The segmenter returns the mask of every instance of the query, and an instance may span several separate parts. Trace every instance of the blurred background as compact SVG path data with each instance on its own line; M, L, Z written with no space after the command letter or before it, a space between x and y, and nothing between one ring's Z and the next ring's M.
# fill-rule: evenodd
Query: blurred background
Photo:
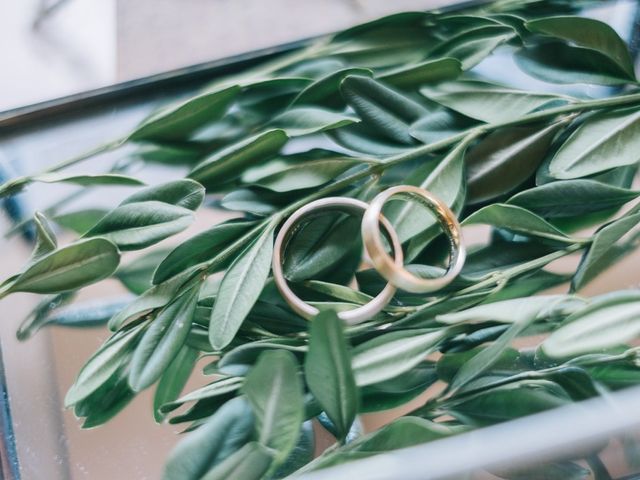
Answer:
M23 0L19 2L0 2L0 158L11 158L7 164L17 172L28 171L84 151L127 131L149 111L149 104L81 112L57 122L24 124L19 129L2 126L1 120L9 118L21 107L172 70L338 30L395 11L432 8L455 2L441 0L182 0L128 1L118 0ZM19 294L1 301L0 339L12 417L13 432L5 425L3 434L15 441L23 479L159 479L165 457L178 439L176 427L154 424L151 407L152 391L145 392L106 426L84 431L72 412L63 409L62 400L82 364L108 336L107 328L90 330L44 329L26 343L16 341L15 329L37 302L37 295ZM636 254L589 286L587 294L637 286L637 272L628 265L639 265L640 255ZM0 238L0 279L18 271L30 254L30 246L18 237ZM30 208L42 208L65 193L64 187L55 186L43 193L35 187L24 200ZM124 290L116 281L109 281L83 290L80 301L122 295ZM606 20L615 27L630 19L629 7L636 2L620 1L619 8L608 11ZM198 223L181 235L164 243L173 244L220 219L199 214ZM390 412L388 416L365 418L366 426L373 428L399 412ZM7 216L0 216L0 233L12 228ZM162 170L153 174L162 178Z
M430 8L456 2L444 0L325 0L321 2L309 0L165 0L129 2L122 0L24 0L20 2L0 2L0 59L5 67L0 78L0 111L6 110L119 82L330 32L395 11Z

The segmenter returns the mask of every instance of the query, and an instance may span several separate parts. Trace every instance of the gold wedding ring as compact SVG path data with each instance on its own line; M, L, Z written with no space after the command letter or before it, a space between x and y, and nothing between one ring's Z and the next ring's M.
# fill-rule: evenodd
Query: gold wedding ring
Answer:
M402 185L387 189L376 196L370 204L363 217L361 229L364 245L374 267L389 283L400 289L414 293L424 293L431 292L441 289L447 285L460 273L466 257L466 252L462 243L461 232L461 227L454 214L446 204L426 190L414 186ZM420 278L412 274L397 262L397 254L395 260L386 252L380 234L379 221L381 217L382 207L393 197L408 200L416 200L433 212L448 238L450 249L449 265L445 275L434 279Z
M295 312L306 319L311 319L320 312L317 308L303 301L292 291L285 278L283 271L283 257L286 252L287 245L301 226L301 221L306 217L326 211L336 210L358 215L363 214L369 206L366 202L346 197L330 197L314 201L302 207L290 216L280 229L275 241L272 263L273 275L276 286L285 300ZM348 324L353 325L371 319L385 307L396 292L396 288L389 282L379 294L366 304L351 310L339 312L338 317ZM381 246L382 244L378 222L382 223L392 246L395 259L387 254L387 256L396 269L402 269L403 259L401 244L395 231L388 221L379 212L375 217L377 237Z

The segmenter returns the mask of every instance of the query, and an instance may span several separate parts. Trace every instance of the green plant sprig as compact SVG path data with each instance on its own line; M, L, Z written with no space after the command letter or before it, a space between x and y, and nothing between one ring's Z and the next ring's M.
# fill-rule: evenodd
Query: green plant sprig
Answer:
M234 76L217 80L192 96L156 112L121 139L0 187L0 196L13 194L34 182L67 182L88 189L116 185L138 188L108 213L87 210L65 213L60 205L31 219L38 237L33 253L23 271L0 284L0 297L23 291L48 295L21 327L19 336L26 339L44 325L93 326L107 323L114 334L85 364L65 400L88 429L107 422L145 389L156 384L153 416L157 422L187 423L190 432L168 459L164 478L277 478L439 438L640 383L636 351L626 346L638 337L640 300L636 291L616 292L589 299L572 295L534 295L570 281L574 293L637 247L638 204L620 214L640 196L632 187L637 168L640 128L639 98L631 58L623 41L604 23L570 14L578 4L552 0L517 2L506 0L459 12L400 13L343 31ZM355 273L360 292L346 286L361 263L357 219L321 217L303 226L289 246L284 272L297 290L323 312L310 324L290 311L268 278L274 234L284 219L307 202L335 194L369 199L380 190L399 183L417 184L437 194L458 214L464 225L490 225L490 240L471 250L464 271L449 287L424 297L398 292L387 309L364 324L345 328L331 311L363 304L385 283L370 270ZM631 89L620 95L595 100L517 89L483 79L473 68L498 49L510 53L523 73L549 82L612 85ZM433 221L413 205L390 205L387 213L403 242L409 268L421 275L440 275L446 254ZM67 173L70 167L127 144L133 148L128 161L172 166L188 177L146 187L114 166L103 174ZM213 226L169 250L158 248L122 266L121 253L149 248L187 228L203 204L240 212L243 217ZM352 438L356 416L404 405L437 381L447 385L423 406L378 431ZM71 303L77 290L113 276L136 296L123 309L121 298L95 311ZM340 442L312 462L311 420L319 420ZM199 358L211 359L202 373L213 376L207 386L182 394ZM582 259L573 273L556 275L546 268L558 259L580 253ZM59 247L52 223L80 234L77 241ZM514 339L544 334L533 348L513 348ZM549 49L558 53L559 62L544 55ZM503 402L519 407L506 413Z

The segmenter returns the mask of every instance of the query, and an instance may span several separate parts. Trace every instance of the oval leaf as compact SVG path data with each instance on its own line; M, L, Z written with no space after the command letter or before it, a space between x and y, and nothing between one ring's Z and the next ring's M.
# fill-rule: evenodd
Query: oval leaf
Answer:
M268 158L278 153L288 140L287 134L282 130L275 129L259 134L229 146L213 154L194 167L188 176L209 186L216 185L232 180L241 174L244 169L258 162L263 162Z
M640 158L640 109L634 108L599 113L588 118L569 138L556 153L549 165L549 173L552 177L560 179L572 179L594 174L618 167L636 164Z
M354 349L352 365L355 375L357 386L365 386L381 382L395 377L413 368L424 360L426 356L434 351L447 334L445 330L434 331L414 330L403 331L385 334L359 345Z
M560 218L571 217L619 207L639 196L640 192L609 185L601 182L585 179L578 179L574 180L558 181L545 184L519 193L509 199L507 203L521 207L546 218Z
M11 292L56 293L80 288L99 281L108 277L115 272L120 260L120 256L118 250L114 244L105 238L95 238L80 241L51 252L40 257L28 266L25 271L20 274L12 282L6 291Z
M270 125L275 128L283 130L291 137L302 136L339 128L348 125L359 122L358 118L346 115L323 108L311 107L297 107L288 110L275 118Z
M415 143L409 132L409 125L428 112L426 108L415 101L371 78L351 75L345 78L341 84L341 92L346 101L355 111L367 126L376 131L380 136L397 143L410 145Z
M197 284L160 311L152 321L142 337L132 357L129 375L129 384L134 391L141 391L155 382L169 366L184 344L190 330L197 303L200 284Z
M205 195L204 187L196 181L186 178L155 185L145 188L126 198L120 205L150 201L156 201L191 210L197 210L201 205Z
M463 221L463 225L482 224L487 224L495 227L509 230L523 235L540 237L567 243L573 243L574 239L569 238L561 231L540 217L529 211L523 208L512 205L502 204L492 204L475 212Z
M590 18L575 16L556 16L532 20L525 23L525 27L531 32L539 33L566 40L576 45L594 50L607 56L629 75L630 80L635 78L633 62L627 46L612 27L601 21Z
M164 469L163 480L200 480L211 469L219 464L238 450L251 438L254 426L254 416L245 398L237 398L226 403L200 427L182 440L170 454Z
M552 101L566 98L547 93L523 91L484 82L465 80L467 81L448 82L432 87L424 87L419 91L425 97L469 117L489 123L500 123L509 121L520 117L539 108Z
M640 212L629 216L623 217L601 228L594 236L591 244L583 256L572 280L572 290L578 290L584 286L603 270L610 266L610 258L617 242L640 223Z
M162 406L176 400L185 386L194 368L199 356L198 351L185 345L182 348L162 375L156 389L153 402L154 416L155 420L159 423L164 420L164 415L161 409Z
M37 175L33 177L31 181L47 183L70 183L87 187L96 186L137 186L146 184L142 181L132 177L119 174L74 174L52 173Z
M556 134L564 124L560 122L543 128L539 127L515 127L500 130L489 135L485 138L475 147L469 151L466 157L468 194L467 199L469 204L483 203L501 196L514 190L528 179L534 175L539 166L543 161Z
M218 253L223 250L250 230L254 223L246 221L232 222L219 224L192 237L179 245L167 255L157 267L153 275L153 283L157 285L182 272L191 267L211 259Z
M188 227L194 219L193 214L190 210L157 201L147 201L136 203L128 203L115 208L104 217L92 228L85 235L86 237L103 236L115 243L122 250L133 250L145 248L180 232Z
M597 352L622 345L637 338L640 333L640 296L635 292L627 292L614 295L603 301L597 301L591 306L577 312L565 320L565 324L551 334L543 343L541 347L545 354L553 358L562 358Z
M309 349L305 359L304 369L307 383L314 396L335 427L340 440L344 439L348 433L356 417L359 406L359 395L351 365L351 357L341 321L334 312L328 311L315 316L311 324Z
M136 344L143 327L142 324L125 331L116 333L101 346L98 350L85 364L80 371L74 383L70 388L65 397L65 406L69 407L76 404L86 398L108 381L130 356Z
M135 141L144 140L187 140L189 135L204 125L221 118L240 91L240 87L235 85L221 90L202 94L176 104L168 106L154 114L144 121L130 134L128 138Z
M297 362L293 354L284 350L273 350L263 352L260 356L256 365L252 368L243 385L242 389L252 407L256 420L258 440L261 444L276 451L275 460L276 465L282 463L296 444L299 437L301 425L304 419L304 407L302 383L299 375Z
M232 341L244 320L258 298L268 277L273 249L273 227L268 227L259 237L240 254L226 272L219 289L217 298L212 313L209 330L210 342L214 349L220 350L226 346Z

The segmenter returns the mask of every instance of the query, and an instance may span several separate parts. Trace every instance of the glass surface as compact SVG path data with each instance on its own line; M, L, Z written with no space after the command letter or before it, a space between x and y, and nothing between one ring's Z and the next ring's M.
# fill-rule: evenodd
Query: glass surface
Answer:
M3 432L9 443L15 445L23 479L70 479L159 478L165 457L177 441L180 427L154 424L151 407L152 390L142 393L127 408L105 426L83 431L72 412L63 408L63 396L86 360L108 336L107 328L75 330L59 328L44 329L26 343L15 340L16 328L39 299L34 295L22 294L3 299L0 335L11 417ZM78 23L90 28L101 18L112 31L104 34L104 50L95 49L80 38L72 43L101 58L94 65L98 75L81 83L61 82L64 88L53 88L45 78L56 78L47 61L40 57L40 68L0 77L13 91L0 84L0 111L22 105L183 66L336 29L393 10L424 8L445 2L416 1L396 2L346 0L322 3L328 9L334 8L333 23L295 21L296 18L322 18L311 2L270 2L215 1L197 3L203 15L228 25L220 31L209 24L190 34L184 33L195 21L198 10L189 14L189 7L179 2L149 2L105 2L104 10L77 13ZM34 171L44 165L68 158L125 133L167 97L182 92L158 93L143 100L95 108L49 122L0 133L0 163L14 174ZM584 293L590 295L637 285L638 251L591 283ZM18 270L29 256L30 246L20 235L0 239L2 255L1 279ZM20 197L24 217L71 193L69 186L38 186ZM524 446L553 439L556 432L566 432L566 426L546 431L546 437L536 437L536 420L528 419L515 430L497 429L496 440L508 445L516 435ZM592 14L606 20L628 39L636 2L620 1L616 7L593 10ZM392 461L408 465L416 459L434 458L451 463L451 452L465 452L465 443L433 445L431 453L415 450ZM127 295L118 282L104 283L84 289L79 301L93 301ZM362 420L368 431L415 407L424 397L412 404L381 415L365 415ZM221 214L198 214L198 222L184 233L164 243L168 247L221 219ZM111 206L129 192L125 189L111 189L108 196L98 194L78 200L96 206ZM281 12L287 7L290 15L272 20L286 24L261 35L254 25L264 22L268 11ZM583 421L580 426L604 438L620 438L620 430L609 431L599 422ZM481 66L483 73L505 80L503 73L515 71L500 62ZM628 435L637 435L638 413L620 407L607 414L627 413ZM143 173L141 178L153 182L175 175L175 170L156 168ZM518 468L524 458L515 454L494 461L501 468ZM57 20L84 2L75 0L51 13ZM96 170L124 154L119 152L93 159ZM0 220L0 232L10 231L12 223L5 215ZM371 478L343 472L326 478ZM474 433L474 445L483 446L483 430ZM10 17L0 12L0 40L7 34L1 23ZM158 51L175 44L175 54L157 55ZM5 65L7 41L1 41L0 59ZM26 7L4 3L0 8L17 11ZM157 38L166 28L168 39L153 43L148 39ZM420 469L415 477L383 476L378 478L427 478ZM620 456L621 449L614 439L612 456ZM383 466L366 471L391 472ZM633 473L620 467L618 477ZM487 478L484 473L471 472L474 478ZM24 74L33 79L19 85ZM447 457L440 457L441 448L449 452ZM37 2L24 2L31 5L31 16ZM30 33L20 40L29 44ZM486 460L481 449L474 454ZM602 93L594 90L586 93L595 96ZM557 268L573 268L566 262ZM639 400L640 392L628 392ZM488 466L477 463L478 472ZM445 472L442 476L464 474ZM10 465L4 465L5 472L12 470ZM151 9L157 17L150 21ZM192 383L187 390L201 386ZM216 33L217 41L207 37ZM519 86L520 78L511 78Z

